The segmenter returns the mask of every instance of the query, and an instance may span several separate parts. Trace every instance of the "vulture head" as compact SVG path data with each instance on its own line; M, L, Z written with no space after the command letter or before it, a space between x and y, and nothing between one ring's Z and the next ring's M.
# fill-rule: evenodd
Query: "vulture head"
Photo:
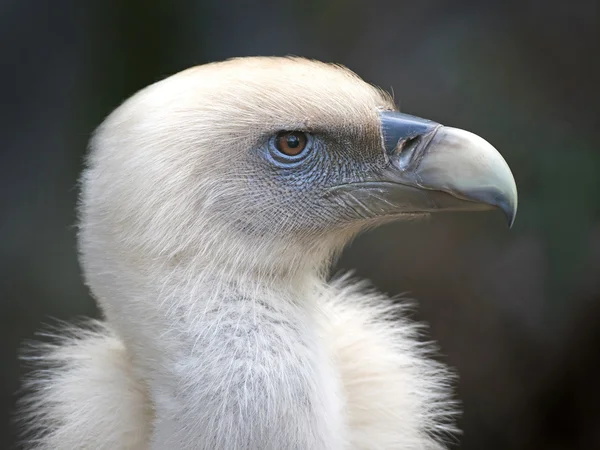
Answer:
M377 448L415 450L441 449L435 437L450 430L453 404L448 398L448 372L428 358L411 325L395 315L389 299L343 280L327 283L324 273L333 256L359 231L387 221L443 211L500 209L511 225L518 207L515 181L505 161L489 143L471 133L398 112L390 97L343 67L303 59L253 57L194 67L145 88L118 107L96 131L82 180L79 241L84 275L106 318L88 331L77 330L56 345L43 347L50 369L41 371L30 384L37 390L26 402L29 423L37 437L36 450L94 448L123 450L176 449L367 450Z
M89 164L83 183L81 239L84 265L90 278L106 272L106 264L144 272L157 263L198 268L206 264L224 271L253 272L276 276L324 268L332 255L360 230L386 221L442 211L501 209L511 225L518 205L514 177L501 155L486 141L471 133L398 112L390 96L343 67L299 58L272 58L258 57L236 59L192 68L157 83L137 93L113 113L95 133Z

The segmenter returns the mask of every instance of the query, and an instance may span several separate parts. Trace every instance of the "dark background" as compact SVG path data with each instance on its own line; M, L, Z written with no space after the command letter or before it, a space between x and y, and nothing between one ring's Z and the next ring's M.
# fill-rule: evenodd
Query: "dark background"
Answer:
M97 313L80 277L74 239L76 183L89 134L113 108L138 89L189 66L234 56L295 54L345 64L368 81L392 90L403 111L475 132L493 143L504 155L513 170L519 190L519 211L513 231L507 230L499 213L440 214L422 222L390 225L361 236L345 254L339 266L355 269L389 294L404 292L419 300L418 319L430 323L430 337L439 342L441 358L460 372L457 395L465 405L459 449L600 449L600 130L598 1L533 0L471 1L414 0L378 1L306 0L265 2L114 0L1 0L0 5L1 110L0 213L0 448L14 448L15 430L10 418L23 369L17 360L17 349L52 317L66 319Z

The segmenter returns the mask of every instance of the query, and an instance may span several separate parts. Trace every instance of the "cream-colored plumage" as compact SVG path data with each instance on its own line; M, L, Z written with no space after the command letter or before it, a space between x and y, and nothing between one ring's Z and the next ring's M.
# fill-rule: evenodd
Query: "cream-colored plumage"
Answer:
M364 174L384 174L391 157L383 149L381 113L395 109L389 97L341 67L298 58L244 58L192 68L142 90L113 112L96 132L82 182L79 235L81 260L87 282L107 321L72 331L54 345L42 347L41 363L52 367L33 375L28 384L35 391L24 399L28 430L36 433L30 449L212 449L313 450L442 449L440 438L453 432L454 406L449 397L450 373L427 356L426 348L417 339L417 327L402 318L402 311L386 298L345 277L327 284L324 277L332 259L360 229L420 211L393 204L379 191L371 196L382 203L366 204L356 191L346 196L330 193L365 181ZM282 130L300 130L311 135L311 152L301 162L273 159L271 136Z

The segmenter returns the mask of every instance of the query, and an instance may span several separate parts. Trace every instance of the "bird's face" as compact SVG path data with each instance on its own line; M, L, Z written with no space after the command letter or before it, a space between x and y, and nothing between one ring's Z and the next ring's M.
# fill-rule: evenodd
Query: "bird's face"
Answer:
M154 85L133 97L102 126L96 138L96 161L106 164L109 158L103 156L102 149L127 146L135 149L112 156L112 170L123 173L119 185L128 192L118 194L121 207L121 221L137 207L130 202L142 202L136 209L147 213L146 217L133 217L139 231L150 226L150 232L162 249L167 241L203 246L209 233L217 242L234 237L252 242L288 244L296 249L322 247L326 241L338 245L360 229L395 218L445 210L502 209L512 224L517 205L516 185L506 162L491 145L473 134L397 112L390 97L341 67L301 59L283 58L247 58L193 68Z

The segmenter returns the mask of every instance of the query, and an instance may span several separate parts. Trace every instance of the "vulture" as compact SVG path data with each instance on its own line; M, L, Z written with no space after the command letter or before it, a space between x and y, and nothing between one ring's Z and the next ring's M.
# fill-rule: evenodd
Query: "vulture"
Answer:
M85 281L103 313L103 320L64 329L53 341L40 344L35 361L42 366L29 377L22 407L29 449L156 450L389 450L443 449L454 432L456 406L452 395L453 373L431 356L431 348L419 338L419 329L394 302L367 285L344 275L329 279L328 270L345 245L361 231L391 221L417 218L438 211L502 210L510 225L517 211L517 193L514 178L505 160L492 145L475 134L399 112L391 97L342 66L296 57L245 57L193 67L143 88L114 110L94 132L81 181L78 228L78 247Z

